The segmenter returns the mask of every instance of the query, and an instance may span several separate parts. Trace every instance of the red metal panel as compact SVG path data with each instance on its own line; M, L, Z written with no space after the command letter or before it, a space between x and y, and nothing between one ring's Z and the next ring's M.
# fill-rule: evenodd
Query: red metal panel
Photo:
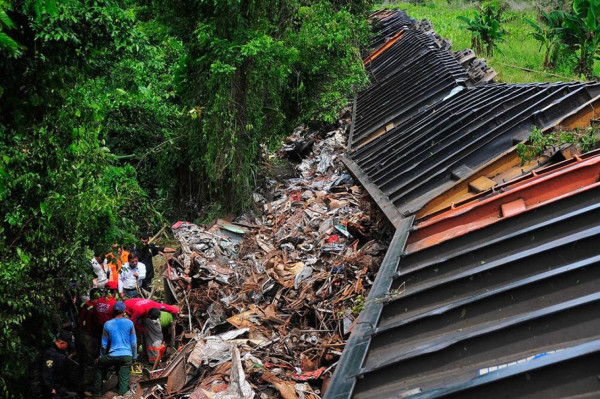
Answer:
M578 159L576 163L570 164L543 175L538 175L534 173L532 177L505 188L505 191L450 209L416 225L408 240L407 252L414 252L475 230L496 222L505 217L510 217L596 186L600 175L600 155L584 160ZM517 206L508 204L519 200L523 201ZM507 213L502 212L504 205Z

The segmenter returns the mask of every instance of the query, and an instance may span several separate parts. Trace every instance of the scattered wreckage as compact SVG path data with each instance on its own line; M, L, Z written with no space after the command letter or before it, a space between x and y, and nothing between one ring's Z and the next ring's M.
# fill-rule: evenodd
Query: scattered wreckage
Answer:
M153 371L138 383L136 398L181 397L223 399L227 398L282 397L286 399L321 397L355 322L387 247L383 243L389 230L384 217L345 170L338 155L345 149L349 119L343 119L338 128L325 134L299 128L285 141L277 156L297 160L297 175L280 182L273 179L253 196L261 215L247 214L232 221L218 220L209 229L186 221L178 222L171 227L181 249L179 254L168 259L163 272L165 301L178 304L181 308L173 350L162 369Z

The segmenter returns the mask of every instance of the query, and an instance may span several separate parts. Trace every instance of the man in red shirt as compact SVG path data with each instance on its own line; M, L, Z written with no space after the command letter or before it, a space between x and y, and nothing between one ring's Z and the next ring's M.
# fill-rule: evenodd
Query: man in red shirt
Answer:
M135 329L137 333L144 337L144 347L149 361L153 362L165 352L165 346L160 344L164 341L159 318L162 310L176 315L180 309L176 306L168 305L147 299L139 298L133 298L124 302L126 306L126 310L134 324Z
M130 317L134 324L136 331L141 333L145 333L144 320L148 315L148 311L153 308L174 314L178 314L179 310L178 306L168 305L148 299L138 298L134 298L124 301L126 308L126 312Z
M96 300L93 306L94 307L95 327L94 334L96 338L100 339L103 329L105 323L113 318L113 308L116 302L117 282L110 281L105 284L106 295Z

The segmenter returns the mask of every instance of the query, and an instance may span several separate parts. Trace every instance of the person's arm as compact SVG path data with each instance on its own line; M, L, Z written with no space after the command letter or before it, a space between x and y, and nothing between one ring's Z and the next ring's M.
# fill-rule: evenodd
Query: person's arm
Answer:
M146 278L146 274L147 272L145 264L141 263L138 263L138 270L139 270L138 274L138 278L139 280L143 280Z
M168 312L172 314L177 314L179 313L179 309L178 306L163 304L161 304L161 310L167 311Z
M149 247L153 256L155 256L159 254L160 252L165 253L174 253L175 251L174 249L167 247L160 247L153 244L149 244Z
M101 342L100 357L105 357L108 353L109 336L108 332L106 328L106 323L103 329L103 330Z
M137 342L135 330L134 326L132 324L130 331L130 339L132 352L132 356L133 360L136 360L137 358Z

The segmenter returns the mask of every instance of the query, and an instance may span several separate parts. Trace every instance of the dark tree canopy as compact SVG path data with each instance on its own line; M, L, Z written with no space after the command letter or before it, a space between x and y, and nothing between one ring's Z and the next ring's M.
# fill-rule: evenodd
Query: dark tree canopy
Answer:
M28 363L40 346L52 339L51 312L70 284L86 277L93 248L133 241L137 232L159 227L168 216L198 218L198 208L212 205L222 210L237 211L248 208L259 169L261 148L273 145L296 124L318 120L333 121L352 93L366 83L359 53L367 31L365 17L370 5L367 1L283 0L146 1L142 0L0 0L0 203L0 387L6 396L20 396Z

